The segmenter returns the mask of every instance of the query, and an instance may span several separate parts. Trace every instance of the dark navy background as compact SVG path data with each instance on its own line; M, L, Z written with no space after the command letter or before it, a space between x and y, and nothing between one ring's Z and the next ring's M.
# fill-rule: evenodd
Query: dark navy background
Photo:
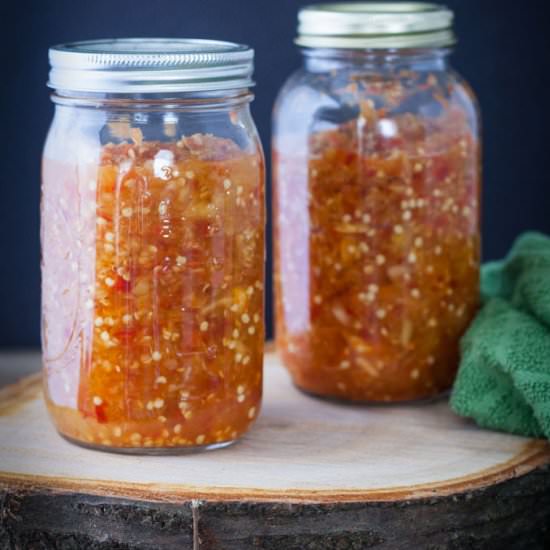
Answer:
M256 51L256 96L253 111L267 154L270 148L270 118L273 101L282 82L300 62L300 56L293 44L297 7L311 2L284 0L34 0L4 1L0 2L1 57L2 79L0 83L0 347L38 346L40 298L39 279L39 188L41 147L53 113L45 84L48 70L47 49L49 45L67 41L113 37L138 36L194 37L224 39L250 44ZM517 234L527 229L536 229L550 233L550 142L548 138L550 125L550 22L543 0L448 0L446 4L455 10L459 42L452 60L454 67L467 78L477 93L482 109L484 132L484 258L489 259L503 255ZM271 284L267 296L269 327L272 319ZM272 265L269 257L268 275Z

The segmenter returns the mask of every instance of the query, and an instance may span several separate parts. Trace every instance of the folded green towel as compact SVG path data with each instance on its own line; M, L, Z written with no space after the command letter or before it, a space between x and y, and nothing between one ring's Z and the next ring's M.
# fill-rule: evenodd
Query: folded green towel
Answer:
M470 417L483 427L529 436L550 438L550 238L538 233L526 233L517 239L506 259L486 264L482 269L481 280L482 307L461 341L462 359L450 400L451 408L460 415Z

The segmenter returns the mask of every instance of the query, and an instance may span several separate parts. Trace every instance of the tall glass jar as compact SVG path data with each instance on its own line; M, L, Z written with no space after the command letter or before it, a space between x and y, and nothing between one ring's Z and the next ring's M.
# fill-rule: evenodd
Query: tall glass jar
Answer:
M457 368L459 340L478 306L480 162L479 122L475 99L468 85L449 67L448 58L454 39L451 27L452 13L439 5L416 3L340 4L312 6L301 11L298 43L302 48L305 65L289 78L279 95L274 114L273 159L274 170L276 327L278 349L297 386L314 394L354 400L383 401L411 400L432 396L450 387Z
M151 453L165 453L225 446L245 433L258 414L262 392L264 241L264 162L260 143L249 109L253 51L244 46L214 41L131 39L74 43L50 49L50 85L56 113L44 149L42 199L43 355L46 402L59 433L75 443L106 450Z

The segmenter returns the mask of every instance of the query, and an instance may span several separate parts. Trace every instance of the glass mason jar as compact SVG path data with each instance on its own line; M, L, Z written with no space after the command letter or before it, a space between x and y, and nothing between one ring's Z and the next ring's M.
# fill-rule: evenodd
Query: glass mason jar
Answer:
M43 355L46 401L58 431L69 440L90 447L116 451L160 453L225 446L241 436L257 416L261 400L264 327L264 161L260 143L249 109L253 51L244 46L216 41L127 39L76 43L51 48L50 87L54 88L55 116L44 148L42 193Z
M302 48L305 65L291 76L280 93L275 107L273 144L275 247L276 328L278 349L297 386L314 394L353 400L392 401L420 399L440 393L451 385L457 368L459 340L477 309L480 247L480 156L479 123L476 101L469 87L448 65L449 48L454 42L451 11L432 4L357 3L313 6L301 10L298 43Z

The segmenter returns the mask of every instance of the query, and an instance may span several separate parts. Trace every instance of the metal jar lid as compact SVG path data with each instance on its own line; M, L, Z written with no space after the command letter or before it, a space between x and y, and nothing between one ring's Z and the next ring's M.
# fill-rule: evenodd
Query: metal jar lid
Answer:
M192 39L131 38L85 41L63 44L49 48L49 58L51 67L48 86L55 89L82 92L127 93L153 93L209 91L244 88L254 85L252 79L254 51L249 47L229 42Z
M301 9L298 16L299 22L297 44L304 47L315 48L399 49L406 48L441 47L452 45L456 41L452 28L453 12L444 6L436 4L419 2L351 2L312 5Z

